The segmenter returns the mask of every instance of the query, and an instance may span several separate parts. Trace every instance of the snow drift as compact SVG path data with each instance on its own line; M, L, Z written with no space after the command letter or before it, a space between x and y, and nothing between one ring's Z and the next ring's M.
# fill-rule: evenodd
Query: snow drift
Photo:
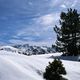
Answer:
M45 72L45 68L48 64L48 62L53 60L54 59L49 57L53 55L54 56L58 54L49 54L39 55L27 56L15 53L4 51L0 51L0 80L44 80L42 75L43 75L44 70ZM64 64L65 68L67 71L67 75L65 77L69 80L80 80L80 62L72 61L62 60L63 64ZM59 53L58 56L60 55Z

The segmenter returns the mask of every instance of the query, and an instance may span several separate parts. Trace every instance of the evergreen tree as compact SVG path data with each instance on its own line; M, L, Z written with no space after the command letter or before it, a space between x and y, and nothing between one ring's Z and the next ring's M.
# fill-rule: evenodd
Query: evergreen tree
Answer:
M77 10L74 9L73 11L71 8L67 10L69 11L67 12L62 12L60 16L60 22L59 20L61 27L57 27L56 25L54 28L55 33L56 31L57 37L56 43L58 50L59 51L65 53L69 53L66 55L78 55L79 54L79 50L80 42L79 43L80 39L80 16L77 11Z
M61 74L66 75L66 73L65 68L64 68L62 63L59 59L55 59L51 64L50 61L48 66L47 66L45 71L43 75L46 80L67 80L60 75L63 75Z

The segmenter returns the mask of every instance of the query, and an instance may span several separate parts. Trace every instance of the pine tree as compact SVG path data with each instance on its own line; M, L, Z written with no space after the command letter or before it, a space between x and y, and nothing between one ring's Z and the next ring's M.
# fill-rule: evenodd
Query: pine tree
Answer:
M58 59L55 59L51 64L50 61L48 66L47 66L45 71L43 75L46 80L66 80L64 77L63 79L61 75L63 75L61 74L66 75L66 71L64 67L63 66L62 62Z
M80 42L79 43L80 39L80 16L77 11L77 10L74 9L73 11L71 8L67 10L69 11L67 12L62 12L60 16L60 21L59 22L61 26L60 28L56 26L54 28L55 33L56 31L57 37L56 44L59 51L63 52L64 53L69 53L66 55L78 55L79 54L79 50Z

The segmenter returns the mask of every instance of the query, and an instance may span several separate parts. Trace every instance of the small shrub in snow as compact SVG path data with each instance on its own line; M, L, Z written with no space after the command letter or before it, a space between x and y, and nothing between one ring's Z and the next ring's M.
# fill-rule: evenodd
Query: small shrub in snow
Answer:
M63 66L62 62L58 59L55 59L51 64L49 61L49 64L46 68L45 73L44 71L43 77L47 80L67 80L62 77L62 74L65 75L66 75L66 71L64 67Z

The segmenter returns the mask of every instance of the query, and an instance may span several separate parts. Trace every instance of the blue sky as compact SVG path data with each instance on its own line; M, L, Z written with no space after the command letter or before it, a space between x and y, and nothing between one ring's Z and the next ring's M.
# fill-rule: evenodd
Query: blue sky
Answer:
M61 11L66 11L68 7L69 8L73 8L74 10L74 8L78 9L79 12L80 10L80 0L0 0L0 44L22 44L27 43L35 45L49 45L54 44L55 40L56 40L56 36L53 30L54 25L57 24L58 24L59 16Z

